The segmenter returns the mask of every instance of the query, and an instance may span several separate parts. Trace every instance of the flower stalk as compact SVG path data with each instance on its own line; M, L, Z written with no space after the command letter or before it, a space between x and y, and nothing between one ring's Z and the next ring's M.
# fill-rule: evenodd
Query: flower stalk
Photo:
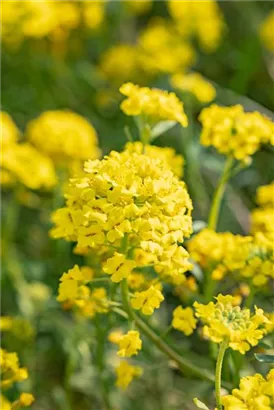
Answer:
M223 361L226 350L228 346L228 341L224 340L220 345L219 351L217 359L215 377L215 393L217 409L222 410L221 395L221 381L222 369Z

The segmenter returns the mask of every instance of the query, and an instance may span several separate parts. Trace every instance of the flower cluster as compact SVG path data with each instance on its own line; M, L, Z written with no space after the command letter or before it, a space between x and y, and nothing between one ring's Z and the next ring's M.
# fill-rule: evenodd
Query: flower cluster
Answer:
M274 52L274 39L273 35L274 29L274 11L272 11L265 19L261 25L260 28L260 35L262 42L266 49L270 51L270 52Z
M268 185L258 188L257 193L257 202L259 207L252 211L251 218L251 231L254 235L258 233L265 237L266 241L269 241L273 248L274 234L274 183Z
M20 367L19 361L18 357L16 353L11 353L1 348L0 353L1 382L1 387L2 391L12 387L14 383L22 381L28 379L28 372L26 368ZM1 395L1 408L3 407L5 409L17 408L31 405L34 400L33 395L28 393L22 393L18 400L11 404L5 397L6 396Z
M142 375L143 371L141 367L130 365L127 361L123 360L116 369L116 373L117 377L116 385L122 389L125 390L135 377L139 377Z
M207 52L212 52L217 48L221 40L224 29L224 23L222 15L217 3L217 1L212 0L208 0L200 2L191 1L183 1L169 0L168 3L170 13L176 24L181 35L185 38L196 37L202 49Z
M195 72L187 74L178 73L180 74L174 74L171 78L171 85L175 88L179 90L184 92L188 92L194 95L199 102L204 103L208 103L215 99L216 91L213 85L208 81L203 78L203 76Z
M100 154L96 132L92 125L84 118L77 114L69 111L47 111L42 114L36 119L29 122L26 132L28 138L39 150L52 158L56 161L61 163L76 159L81 160L98 158Z
M263 143L273 142L274 125L271 120L258 112L245 113L241 105L237 105L229 107L222 107L214 104L209 107L203 109L199 117L202 124L201 143L206 146L214 146L220 153L232 156L238 160L246 160L256 152Z
M160 147L153 145L145 145L139 141L134 142L128 142L125 147L124 150L130 153L144 154L151 158L159 159L166 165L167 169L171 170L174 174L180 178L183 176L183 172L184 160L183 156L176 153L174 149L169 147Z
M159 73L171 73L183 71L190 67L195 60L195 52L191 45L184 39L179 36L173 25L160 18L152 20L139 36L137 47L138 57L138 63L142 71L149 75L155 75ZM169 53L171 49L173 53Z
M216 343L221 343L222 341L226 341L229 347L243 354L253 346L257 345L260 339L262 339L267 331L266 324L270 323L269 319L264 314L262 309L255 308L255 313L253 316L249 309L241 309L240 306L234 305L238 302L230 295L224 296L220 294L216 298L216 303L210 302L209 304L205 305L195 302L194 306L196 310L196 316L201 319L204 325L203 332L204 336Z
M88 267L80 267L77 265L61 276L57 300L63 303L64 308L74 308L74 310L83 316L93 318L98 313L108 313L108 305L107 296L105 288L95 288L92 290L86 285L93 280L94 273L92 269Z
M53 237L76 241L79 247L87 247L103 254L103 269L106 273L111 274L115 282L129 276L133 268L153 265L155 270L162 278L179 284L185 279L184 274L191 266L188 260L188 254L184 248L177 244L183 242L185 237L189 236L192 230L192 221L191 216L192 204L186 189L184 182L178 180L165 166L159 159L154 159L142 154L124 152L118 153L113 151L102 160L88 161L85 165L85 174L83 178L72 179L66 196L67 200L66 207L58 210L53 217L56 226L50 231Z
M239 389L233 389L232 394L222 397L222 405L224 406L224 410L234 410L238 409L249 410L269 410L273 409L274 399L274 371L272 368L265 379L262 375L258 374L251 376L244 377L241 379Z
M147 87L140 87L131 83L125 83L120 88L120 92L128 98L122 102L121 107L125 114L131 116L139 116L141 115L147 118L148 122L157 122L161 120L166 120L175 121L186 127L188 123L187 118L184 112L183 104L174 93L169 93L165 91L157 89L151 89Z
M209 229L204 229L197 234L188 244L188 249L192 258L197 262L205 269L210 271L213 280L221 280L227 274L232 274L239 279L249 281L256 286L262 286L266 284L269 278L273 278L273 263L274 259L273 248L269 242L265 240L262 235L248 236L235 235L229 232L219 233Z
M194 316L193 309L189 307L185 308L182 308L182 306L178 306L173 312L173 316L172 325L173 328L183 332L183 333L187 336L191 335L196 327L197 320L196 320Z

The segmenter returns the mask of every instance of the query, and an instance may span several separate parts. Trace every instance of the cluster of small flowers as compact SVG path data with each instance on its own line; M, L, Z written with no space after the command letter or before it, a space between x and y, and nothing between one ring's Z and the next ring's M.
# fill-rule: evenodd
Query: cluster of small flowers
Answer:
M221 280L225 275L229 274L233 275L237 279L251 283L255 286L264 286L268 281L268 279L273 278L273 263L274 259L273 248L269 242L266 242L262 236L258 234L253 237L247 236L235 235L229 232L219 233L209 229L204 229L191 239L188 244L188 249L192 258L204 269L210 272L213 280Z
M56 2L44 0L38 1L20 1L4 2L2 9L2 35L3 41L9 45L18 45L26 38L34 38L39 39L47 37L54 41L63 41L68 38L70 32L78 27L81 23L88 28L93 29L99 28L103 21L105 12L105 1L95 1L89 2L83 1L78 4L72 1L68 1Z
M269 410L273 409L274 399L274 369L271 369L265 379L261 374L256 374L252 376L243 377L240 382L240 386L239 389L233 389L231 395L223 396L221 400L225 410L247 409L262 410Z
M188 121L183 108L183 104L174 93L169 93L165 91L157 89L151 89L147 87L140 87L131 83L125 83L120 88L120 92L128 98L123 101L121 105L121 109L126 115L133 116L143 116L148 124L153 123L163 120L176 121L186 128Z
M19 132L15 124L7 113L1 112L1 140L2 144L1 167L1 183L9 186L19 182L31 189L42 189L40 188L50 189L55 185L57 181L53 164L51 160L37 150L27 142L21 143L18 142Z
M185 38L196 38L198 41L201 48L206 52L212 52L217 48L221 40L225 25L221 11L216 1L212 0L208 0L203 2L187 1L182 2L174 0L169 0L168 3L170 13L174 20L180 34Z
M260 234L263 240L264 238L269 245L273 247L274 237L274 183L259 187L257 193L257 202L259 207L252 211L251 218L251 232L254 234Z
M199 117L203 127L201 134L201 143L206 146L213 146L221 153L225 155L231 156L240 161L248 161L250 157L260 148L261 144L269 143L274 144L274 125L272 121L258 112L250 112L246 113L241 105L237 105L229 107L222 107L214 104L209 107L203 109Z
M0 353L1 382L1 387L2 391L8 389L12 387L14 383L22 381L28 379L28 372L26 368L20 367L18 357L16 353L10 353L5 350L1 348ZM10 410L13 408L18 408L27 406L31 405L34 400L33 394L28 393L22 393L19 398L14 403L10 403L8 399L1 393L1 408L6 410Z

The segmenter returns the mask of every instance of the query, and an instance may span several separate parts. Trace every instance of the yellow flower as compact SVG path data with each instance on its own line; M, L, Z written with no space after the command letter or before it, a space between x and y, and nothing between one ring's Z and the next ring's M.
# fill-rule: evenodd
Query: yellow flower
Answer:
M130 365L127 361L121 361L118 367L115 369L117 377L116 385L122 389L125 390L135 377L139 377L142 375L143 371L141 367L134 366Z
M3 395L1 393L0 400L0 406L1 410L12 410L11 404L9 400Z
M63 163L69 160L76 159L82 160L99 158L100 154L96 132L92 125L84 118L77 114L70 111L56 111L47 111L42 114L36 119L29 122L26 130L27 138L40 150L51 157L58 162Z
M257 202L259 206L261 206L265 207L272 206L274 209L274 182L272 182L272 183L268 185L260 186L257 190Z
M109 333L108 338L109 341L114 344L119 344L119 342L120 340L123 335L123 334L122 330L118 329L116 330L115 330Z
M179 31L183 37L188 38L194 37L198 39L200 45L205 52L213 52L218 47L221 40L224 29L224 23L222 15L217 2L213 0L199 1L185 1L169 0L168 3L170 13L177 25Z
M216 303L211 302L206 305L200 304L197 302L193 303L196 310L196 315L205 325L203 329L204 336L216 343L220 343L225 340L226 340L231 348L238 351L243 354L253 346L257 345L259 341L267 331L266 326L270 321L264 314L262 309L255 308L255 313L253 316L249 309L241 309L237 304L237 299L230 295L224 296L220 294L216 298Z
M3 349L1 349L0 352L1 377L1 388L5 389L11 387L15 382L19 382L24 380L28 378L28 372L26 368L20 367L19 361L18 357L16 353L10 353Z
M28 393L21 393L20 397L19 398L19 405L25 407L30 406L34 401L34 396L32 394Z
M18 129L17 127L10 116L10 115L5 112L1 111L0 121L1 129L1 149L3 150L11 145L15 144L18 140L20 134Z
M194 72L187 74L174 74L171 78L170 82L173 87L181 91L192 93L200 103L206 103L210 102L215 99L216 91L213 85L202 77L199 73Z
M66 195L66 207L58 210L53 218L56 225L51 232L52 237L63 238L76 242L81 248L87 247L93 252L100 256L104 272L111 275L111 279L117 282L130 275L135 267L142 267L153 264L156 271L162 279L171 282L176 281L182 283L185 279L184 273L192 266L188 260L188 254L184 248L178 245L184 243L184 238L189 236L192 230L192 221L191 216L192 204L186 189L184 182L178 180L171 171L167 170L161 160L135 153L124 152L120 154L113 151L101 161L86 161L84 177L72 179Z
M192 65L195 61L195 52L192 46L184 39L179 36L172 24L167 23L164 19L158 18L154 18L141 33L138 40L137 49L140 67L147 75L156 75L159 73L172 73L180 71L184 71ZM173 53L169 53L171 49Z
M261 374L256 374L252 376L243 377L240 381L240 385L239 389L233 389L231 395L224 396L221 400L225 410L273 410L274 394L274 371L272 368L265 379Z
M111 275L111 280L116 283L119 282L128 276L132 271L136 265L135 261L130 260L126 260L126 258L124 254L122 254L115 252L113 257L108 259L103 266L103 271L108 274Z
M142 342L140 338L140 335L138 331L130 330L127 334L120 337L119 342L119 348L118 355L121 357L131 357L132 355L136 355L142 347Z
M27 143L22 143L11 146L2 152L1 161L1 168L10 174L14 182L17 181L23 184L28 188L36 190L41 189L52 189L57 182L54 166L52 160Z
M251 216L251 232L255 235L259 236L261 241L265 241L265 245L269 244L269 248L273 249L274 233L274 183L259 187L257 191L257 203L261 206L252 211Z
M87 27L94 30L99 28L102 24L104 20L105 14L105 7L106 1L102 0L98 1L91 0L93 1L84 1L82 4L84 21Z
M136 290L142 288L146 283L146 279L144 275L140 273L132 272L127 278L128 285L130 289Z
M184 157L183 159L182 155L177 154L173 148L165 147L160 147L152 145L148 145L144 146L142 142L138 141L134 142L128 142L125 146L124 150L131 153L135 152L139 154L143 153L148 156L152 158L157 158L161 159L168 169L172 171L175 175L181 178L183 175Z
M134 295L133 299L131 301L132 307L137 310L141 309L142 313L146 315L151 315L157 307L158 309L160 305L160 304L164 299L164 297L162 293L157 289L153 286L150 287L150 288L145 291L139 292L135 292Z
M196 326L197 321L194 316L193 309L189 307L183 309L182 306L178 306L173 312L173 317L172 324L173 328L174 328L181 331L187 336L191 335L196 327Z
M134 14L139 15L147 13L151 8L153 3L152 0L128 0L124 2L129 10L131 12Z
M256 152L263 143L272 142L274 130L274 125L272 121L258 112L245 113L241 105L237 105L229 107L222 107L214 104L209 107L203 109L199 117L202 124L201 143L206 146L213 146L221 153L225 155L231 155L236 159L241 161L246 160Z
M121 108L128 116L137 116L142 115L148 118L149 121L156 122L165 120L176 121L186 128L188 121L183 108L183 104L174 93L169 93L165 91L157 89L152 89L145 87L140 87L131 83L125 83L120 88L120 92L128 98L121 103Z
M274 11L272 11L265 19L261 25L260 28L260 36L263 43L266 49L267 49L271 52L274 52L274 39L273 35L274 29Z

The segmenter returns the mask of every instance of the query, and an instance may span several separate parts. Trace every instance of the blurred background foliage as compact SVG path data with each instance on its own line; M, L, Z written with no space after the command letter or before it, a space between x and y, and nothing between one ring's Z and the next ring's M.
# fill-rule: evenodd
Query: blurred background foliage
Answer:
M30 378L26 383L36 396L33 410L70 410L103 409L107 404L102 404L102 392L106 392L113 381L112 373L102 373L103 387L99 390L97 371L101 354L95 342L97 337L104 339L108 320L117 321L116 317L103 317L103 322L93 325L87 321L76 320L67 312L63 312L55 299L60 275L75 263L81 264L82 256L71 256L71 245L61 240L56 242L48 238L51 211L62 204L60 193L39 195L32 193L32 206L26 204L24 191L16 202L11 192L5 190L2 195L2 229L3 247L2 270L2 315L25 317L15 324L13 331L3 332L3 346L18 351L22 363L29 368ZM127 61L119 61L119 78L114 80L103 75L100 66L104 53L112 47L121 44L135 44L139 34L155 15L171 21L166 1L155 1L141 14L132 11L126 1L107 1L104 6L104 15L97 27L90 29L80 26L70 32L64 42L49 38L26 38L19 44L2 43L2 109L10 114L23 134L27 123L47 110L69 109L86 117L95 126L104 155L113 149L120 150L127 140L125 125L129 127L131 133L135 138L138 132L132 120L125 117L119 108L121 100L118 89L123 82L134 78L123 78ZM216 103L223 105L242 104L246 110L258 110L273 119L274 102L273 83L274 72L273 57L264 47L259 36L259 27L274 6L271 1L219 1L219 6L224 16L226 27L219 46L213 53L207 54L197 47L197 60L191 67L206 77L217 89ZM122 403L120 392L112 391L116 409L123 409L194 409L190 398L196 396L203 397L211 392L208 382L193 383L171 367L167 371L167 359L148 345L141 355L147 375L145 379L137 381L127 394L127 400ZM200 108L198 102L180 93L192 121L188 129L173 128L157 140L158 145L171 146L186 157L185 178L194 201L194 218L199 221L205 221L214 188L223 165L223 158L198 145L200 126L196 118ZM265 147L253 156L253 164L233 179L226 194L219 229L246 234L249 229L249 210L255 207L255 191L258 186L270 183L274 170L273 149ZM190 357L189 344L195 345L199 359L194 354L193 360L210 367L204 348L194 336L179 343L182 352ZM138 84L172 90L166 73L153 76L140 76ZM169 294L161 311L156 313L154 320L168 323L168 313L174 304L174 296ZM111 366L115 361L115 349L108 345L106 360ZM150 367L146 362L147 357L153 358ZM232 365L228 359L224 369ZM117 326L122 326L123 322L118 321Z

